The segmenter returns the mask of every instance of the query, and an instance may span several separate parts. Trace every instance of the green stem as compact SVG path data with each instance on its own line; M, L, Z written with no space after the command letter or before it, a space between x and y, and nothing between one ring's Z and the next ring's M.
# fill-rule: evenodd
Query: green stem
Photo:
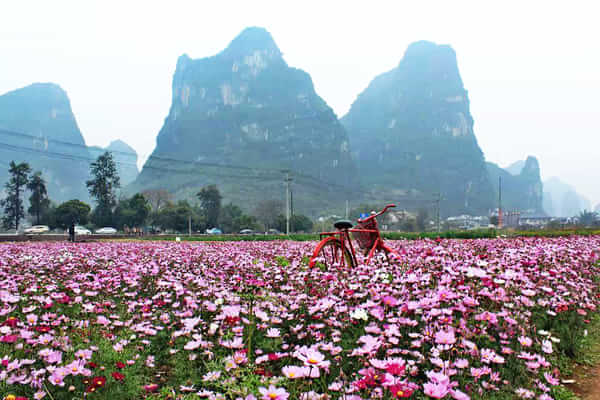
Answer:
M44 389L50 398L51 400L55 400L54 399L50 392L44 382L43 385Z

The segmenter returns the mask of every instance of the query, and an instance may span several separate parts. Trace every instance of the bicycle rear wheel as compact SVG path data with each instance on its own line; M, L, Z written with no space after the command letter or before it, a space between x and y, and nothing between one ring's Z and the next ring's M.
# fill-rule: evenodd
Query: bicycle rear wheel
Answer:
M354 258L346 246L342 250L342 245L340 240L334 237L328 237L319 242L310 260L309 266L311 268L320 264L328 270L336 266L341 266L343 262L347 267L352 268L355 266Z

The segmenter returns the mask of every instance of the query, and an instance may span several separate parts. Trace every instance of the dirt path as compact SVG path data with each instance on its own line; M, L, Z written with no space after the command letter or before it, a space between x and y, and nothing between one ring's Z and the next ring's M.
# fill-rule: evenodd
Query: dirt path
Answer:
M580 398L583 400L600 400L600 365L589 366L579 365L573 378L576 382L573 384L565 385L571 390Z

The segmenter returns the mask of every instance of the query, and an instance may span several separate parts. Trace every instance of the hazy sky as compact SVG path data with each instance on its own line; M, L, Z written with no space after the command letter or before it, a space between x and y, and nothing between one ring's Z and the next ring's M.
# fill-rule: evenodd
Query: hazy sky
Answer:
M451 45L456 51L461 75L469 94L476 135L487 160L504 166L533 154L539 159L543 178L555 176L572 185L595 204L600 203L600 75L599 6L593 1L438 1L246 1L172 1L0 0L0 94L36 82L55 82L67 91L80 128L88 144L105 146L112 140L120 138L130 144L144 158L150 154L171 102L171 82L178 56L185 53L195 59L219 53L246 26L262 26L270 31L289 65L305 70L311 75L317 92L342 117L356 97L375 76L396 66L409 43L423 39Z

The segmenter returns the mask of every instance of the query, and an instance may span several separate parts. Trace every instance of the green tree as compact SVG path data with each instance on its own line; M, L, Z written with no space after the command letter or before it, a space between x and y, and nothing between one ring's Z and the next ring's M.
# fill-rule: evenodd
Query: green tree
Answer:
M144 225L151 211L151 207L144 195L137 193L131 198L119 202L115 210L115 219L119 227L126 225L130 227L140 227Z
M186 233L188 230L189 218L191 218L192 231L203 231L206 226L203 216L198 214L190 204L186 201L182 200L175 204L169 203L161 208L161 210L153 215L153 223L165 230L173 230L177 232Z
M407 218L402 221L400 225L402 230L405 231L409 232L413 232L417 230L417 226L416 222L414 218Z
M165 206L171 201L173 196L167 190L161 189L152 189L141 192L148 201L152 208L152 212L156 212L160 210L164 206Z
M311 232L313 227L313 222L308 216L300 214L296 215L295 213L290 219L290 227L293 232Z
M90 166L90 171L92 179L87 181L86 185L90 194L96 201L97 205L94 211L93 218L93 222L99 226L112 226L113 212L117 202L116 191L120 186L120 179L118 175L116 164L111 153L108 151L98 157Z
M209 227L218 227L218 220L221 208L221 203L222 197L216 185L209 185L202 188L197 194L201 204L200 205L201 210L206 222Z
M61 204L56 208L55 213L56 225L66 228L72 223L84 225L88 223L89 216L91 209L89 205L79 200L76 199L70 200Z
M290 232L308 232L312 231L313 225L312 220L305 215L299 214L297 215L292 215L290 218ZM285 232L286 223L285 219L285 215L279 214L275 221L275 229L281 232Z
M313 223L311 219L304 215L294 215L290 217L290 232L308 232L312 231ZM286 216L282 214L279 214L276 219L275 228L282 232L286 232Z
M2 222L5 228L18 230L20 221L24 216L24 211L22 194L28 182L28 175L31 170L30 166L24 162L17 164L12 160L9 165L9 169L10 179L5 185L7 196L0 202L0 206L4 207L4 215L2 219Z
M28 210L29 214L36 217L36 225L39 225L43 216L49 210L50 202L47 192L46 183L41 174L40 170L31 176L27 184L27 188L31 191L30 202L30 206Z
M592 226L596 222L597 214L597 213L591 211L585 210L584 210L577 216L579 223L579 225L586 226Z
M256 217L244 214L241 208L236 205L230 203L222 207L219 218L221 230L225 233L236 233L243 229L250 229L254 230L258 228Z
M283 211L284 207L282 201L270 199L259 202L254 211L254 215L257 217L258 221L262 223L266 232L270 228L275 227L277 222L277 218Z
M427 210L422 208L418 210L416 218L416 226L419 231L425 231L425 224L428 218L428 212Z

